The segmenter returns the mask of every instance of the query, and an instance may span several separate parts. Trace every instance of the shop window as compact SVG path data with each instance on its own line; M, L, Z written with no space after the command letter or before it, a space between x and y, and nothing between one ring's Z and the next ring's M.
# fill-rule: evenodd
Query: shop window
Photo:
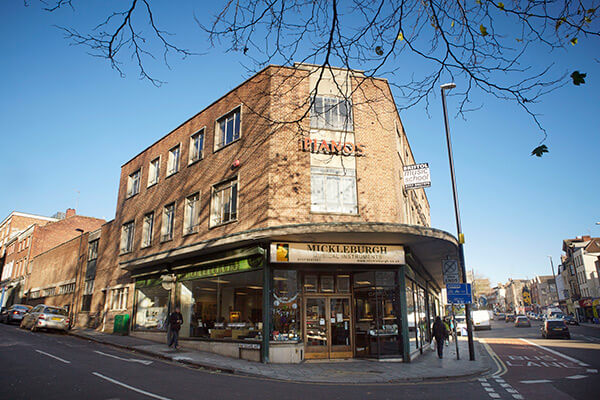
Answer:
M320 278L320 291L324 293L333 293L334 291L334 279L332 275L321 275Z
M128 288L123 288L113 289L111 292L111 310L127 310L127 304Z
M128 253L133 250L134 228L134 221L131 221L124 224L123 223L122 230L120 248L121 253Z
M139 193L140 185L140 179L141 171L139 168L138 170L128 176L127 187L127 197L131 197L138 193Z
M356 178L354 169L311 167L311 211L316 212L321 212L344 213L354 214L358 213L357 200Z
M217 128L215 134L215 151L226 146L240 138L241 109L237 107L237 109L224 116L217 121Z
M190 138L189 162L191 164L202 159L203 157L204 135L204 128L202 130L194 134Z
M349 131L353 130L352 106L351 102L343 98L333 97L315 96L311 109L310 117L311 115L311 128L335 130L342 130Z
M149 187L153 185L158 183L159 179L160 169L160 157L157 157L157 158L151 161L150 160L149 166L148 179L147 186Z
M167 329L167 324L169 297L169 291L163 288L162 285L147 287L136 287L136 311L134 323L134 329L139 330L159 330L163 331Z
M338 293L349 293L350 291L350 275L337 275L336 279L337 281L337 289Z
M316 293L318 290L318 283L317 279L318 279L317 275L305 275L304 280L304 291L308 293Z
M414 293L412 281L407 279L406 284L406 292L407 314L409 333L409 341L410 345L409 347L411 352L417 349L417 328L416 330L417 322L417 313L415 305Z
M182 282L179 295L184 322L181 333L182 336L202 337L212 339L241 340L259 340L262 335L262 291L262 270L242 273L225 275Z
M211 212L211 226L215 226L237 220L237 177L231 180L214 186L213 188Z
M289 340L298 341L301 337L301 325L299 286L298 276L296 270L273 270L272 324L271 338L276 341Z

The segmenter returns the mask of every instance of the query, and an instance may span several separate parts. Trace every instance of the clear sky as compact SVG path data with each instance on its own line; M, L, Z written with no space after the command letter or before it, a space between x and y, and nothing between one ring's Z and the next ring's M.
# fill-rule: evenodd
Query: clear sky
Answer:
M37 2L25 8L22 2L3 2L0 6L0 182L0 220L14 210L46 215L77 206L78 213L109 219L114 217L120 166L156 140L205 107L248 77L240 55L228 53L218 46L206 56L171 60L171 70L158 62L151 66L153 73L168 83L159 88L139 79L135 68L125 64L126 78L121 78L105 61L88 56L84 48L69 45L54 25L75 25L83 29L98 22L98 10L86 7L49 14L41 10ZM487 276L494 282L503 282L510 278L531 278L537 274L552 274L547 254L553 256L555 265L559 263L562 239L588 234L600 236L600 190L600 127L596 113L600 112L599 64L590 55L600 54L598 43L581 40L579 45L558 57L559 66L567 72L576 69L588 73L585 86L568 85L544 98L537 106L542 123L548 128L550 153L540 159L528 155L540 137L530 118L515 106L496 100L475 97L476 104L484 105L481 110L468 114L466 120L455 117L457 104L450 96L448 102L468 268ZM440 99L438 95L427 113L421 105L401 114L417 162L429 162L432 174L432 186L427 192L431 206L432 226L456 234ZM194 13L202 20L212 12L193 4L179 3L177 7L158 9L159 23L177 34L175 41L195 50L206 50L206 40L191 17ZM549 62L548 54L533 54L532 62Z

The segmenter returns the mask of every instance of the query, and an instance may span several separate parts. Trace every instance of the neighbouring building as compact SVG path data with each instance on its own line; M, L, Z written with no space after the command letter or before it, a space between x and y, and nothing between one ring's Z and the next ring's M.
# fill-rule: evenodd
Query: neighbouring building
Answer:
M524 301L523 294L523 290L527 285L528 280L520 279L509 279L508 283L505 286L506 293L505 297L506 305L506 310L510 312L521 311L528 306Z
M600 238L593 238L589 236L583 236L573 239L565 239L563 242L563 262L564 268L568 273L563 272L563 279L570 298L565 301L568 312L574 314L580 320L585 321L599 318L600 296L600 283L598 277L598 271L596 263L600 254Z
M554 276L538 276L530 280L529 287L530 285L532 303L536 312L540 312L549 306L558 305L557 289Z
M403 186L403 166L416 164L387 81L363 76L362 72L300 64L293 67L268 66L122 165L115 218L99 230L92 290L87 291L86 311L100 330L112 331L117 315L131 316L131 334L164 342L167 314L177 304L185 317L180 336L185 345L230 356L266 362L299 362L305 359L367 357L412 360L430 342L432 318L440 314L441 258L457 255L457 241L452 235L430 227L429 205L423 189L406 190ZM35 259L35 268L46 264L47 253ZM70 273L59 278L68 285ZM75 243L61 245L74 251ZM75 265L72 256L63 262ZM77 278L77 287L85 278Z

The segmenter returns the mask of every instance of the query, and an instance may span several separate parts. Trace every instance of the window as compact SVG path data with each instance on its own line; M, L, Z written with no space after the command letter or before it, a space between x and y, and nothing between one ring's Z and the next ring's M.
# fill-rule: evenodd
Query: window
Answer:
M224 147L240 138L240 119L241 117L240 108L238 108L221 118L217 121L217 125L215 143L215 150L217 150Z
M169 297L170 292L162 287L160 283L157 284L153 283L149 286L138 286L140 282L136 282L136 294L135 298L136 304L136 310L134 320L134 329L139 330L160 330L165 331L167 328Z
M351 169L331 168L311 167L311 211L316 212L325 212L348 213L354 214L358 213L357 200L357 195L355 170Z
M40 297L41 295L40 290L30 291L29 297L32 299L36 299Z
M122 228L121 243L121 253L127 253L133 251L134 228L134 221L130 221L130 222L123 224Z
M64 294L73 293L75 290L75 282L59 286L58 294Z
M162 224L161 241L167 241L173 239L173 232L175 208L175 203L168 204L164 207Z
M203 157L204 133L204 128L202 130L194 134L190 138L189 162L190 164L202 159Z
M160 158L158 157L150 162L149 166L148 179L148 183L147 185L148 187L158 183L159 179L160 169Z
M183 231L184 235L192 233L197 232L198 225L199 221L199 211L200 213L199 201L200 197L198 192L186 198L185 206L184 219L184 226Z
M111 310L123 310L127 309L128 288L124 288L112 289Z
M84 288L83 292L82 301L81 311L90 311L91 309L91 303L93 291L94 284L94 280L86 280L84 284Z
M237 218L237 178L214 186L213 189L211 213L211 226L214 226L236 220Z
M99 241L97 238L96 240L90 241L88 245L88 261L97 259L98 257L98 245Z
M133 173L129 175L128 179L127 188L127 197L131 197L138 193L139 193L140 185L140 180L141 170L138 169L138 170Z
M153 228L154 220L154 211L149 213L145 214L143 222L142 241L141 246L142 248L150 246L152 243Z
M316 128L336 130L352 130L353 128L352 107L351 102L342 98L330 97L316 96L311 108L311 128Z
M42 290L42 297L54 296L55 294L55 287L51 287Z
M167 170L167 174L165 175L169 176L177 172L178 172L179 168L180 148L179 144L169 151Z
M88 279L92 279L95 277L96 267L98 255L98 249L99 239L95 239L97 240L90 241L88 245L88 259L86 267L85 278Z

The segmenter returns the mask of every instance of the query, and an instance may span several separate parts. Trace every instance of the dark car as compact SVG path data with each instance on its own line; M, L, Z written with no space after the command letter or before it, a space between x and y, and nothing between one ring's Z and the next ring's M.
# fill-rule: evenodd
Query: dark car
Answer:
M531 327L531 324L529 319L525 316L517 316L515 322L515 327Z
M515 322L516 316L515 314L506 314L505 321L506 323L511 322Z
M542 337L546 339L551 338L563 338L570 339L570 333L568 327L563 319L547 319L542 325L541 332L542 330Z
M578 321L571 315L565 315L565 317L563 318L566 324L571 325L579 325Z
M20 323L22 320L25 314L31 310L32 306L19 304L14 304L8 308L3 310L0 315L0 321L7 324L14 323Z

